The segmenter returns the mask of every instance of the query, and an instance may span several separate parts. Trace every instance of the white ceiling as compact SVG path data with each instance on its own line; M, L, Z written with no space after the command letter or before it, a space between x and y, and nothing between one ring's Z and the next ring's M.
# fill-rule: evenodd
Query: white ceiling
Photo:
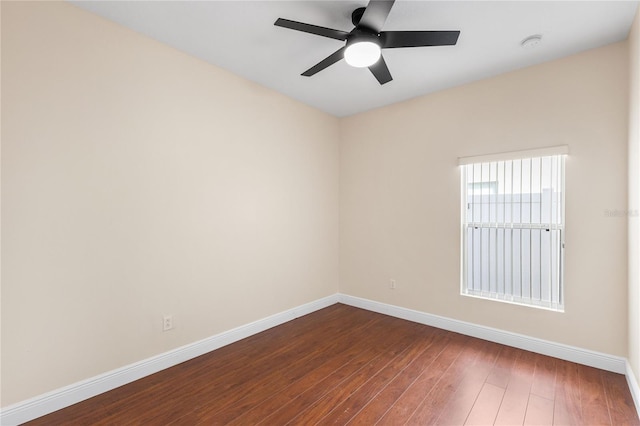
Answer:
M368 0L319 1L81 1L74 4L239 75L336 116L342 117L440 90L626 39L638 5L636 1L417 1L397 0L383 30L461 30L457 46L389 49L382 52L394 79L382 87L367 69L352 68L342 60L312 77L301 77L301 73L341 47L344 42L273 26L274 21L279 17L347 31L352 30L351 13L357 7L366 6ZM519 42L532 34L542 34L542 42L534 49L523 49Z

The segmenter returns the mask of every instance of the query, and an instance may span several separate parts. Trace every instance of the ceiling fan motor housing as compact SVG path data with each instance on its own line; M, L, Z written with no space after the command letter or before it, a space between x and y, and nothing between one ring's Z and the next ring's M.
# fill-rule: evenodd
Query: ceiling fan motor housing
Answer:
M377 33L360 28L356 28L348 35L347 40L346 46L359 42L372 42L380 46L381 44L380 36Z
M352 13L351 17L353 25L357 27L363 15L366 8L365 7L361 7L356 9L352 12Z

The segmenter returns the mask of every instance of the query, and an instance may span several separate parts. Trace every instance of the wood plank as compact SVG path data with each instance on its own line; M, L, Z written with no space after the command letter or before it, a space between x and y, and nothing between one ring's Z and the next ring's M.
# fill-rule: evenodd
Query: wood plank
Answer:
M608 406L601 374L601 370L586 366L578 365L578 370L580 373L580 385L582 408L582 418L590 423L590 425L611 425L611 419Z
M556 359L547 356L536 354L536 365L531 389L531 393L535 394L541 397L552 400L555 398L556 365Z
M348 423L352 425L372 425L376 423L420 376L424 373L426 369L431 368L438 357L446 349L450 339L447 333L440 332L433 337L433 343L420 355L412 362L370 401L366 403L365 407L356 414Z
M612 423L614 425L640 425L640 420L636 411L633 399L629 390L625 376L618 374L610 373L608 374L603 374L603 378L606 396Z
M535 354L525 351L520 351L513 368L495 423L497 425L511 425L524 423L535 367Z
M405 350L411 343L413 336L405 338L376 358L360 370L340 383L339 385L325 394L311 406L300 413L287 413L287 416L295 415L292 419L295 424L314 424L320 421L336 407L377 373L391 363L393 359ZM280 424L280 421L275 420L274 424Z
M467 425L487 425L494 424L499 409L505 392L505 389L489 383L485 383L476 400L471 411L464 424Z
M345 424L365 406L381 392L387 385L391 381L395 378L409 365L432 345L433 341L430 339L416 339L405 351L399 354L388 364L374 375L370 379L338 405L320 421L323 424Z
M554 405L554 401L546 398L541 397L535 394L531 393L528 402L524 425L540 426L553 425Z
M576 364L569 362L557 361L556 391L556 395L554 407L554 424L567 426L584 424L581 405L579 375Z
M461 354L465 347L466 339L461 335L452 333L449 343L437 357L432 364L419 375L413 383L411 383L386 413L378 421L377 425L392 425L403 424L419 406L431 393L445 375L451 366Z
M515 348L501 345L502 347L495 364L486 380L486 382L502 388L506 389L516 360L519 353L519 350Z
M241 395L234 399L230 399L226 405L220 408L205 406L198 409L197 414L200 421L209 422L215 421L224 424L245 413L249 410L276 394L286 396L291 392L290 388L301 390L306 384L321 380L342 365L347 363L361 351L359 345L353 345L350 338L335 339L334 344L319 351L299 354L299 358L290 364L284 373L276 368L261 380L252 380L251 387L245 386Z
M400 328L406 328L405 324L399 322L393 325L386 321L368 327L365 339L344 339L348 349L342 354L334 356L316 370L307 369L308 373L290 386L278 392L273 393L272 385L268 389L272 396L260 402L248 397L242 404L231 407L237 416L232 420L224 411L215 415L218 420L239 424L254 424L283 409L297 413L303 407L309 403L308 397L317 398L318 392L324 389L330 389L362 367L373 358L396 343L396 339L402 336ZM393 338L381 338L385 332L393 332ZM425 338L436 331L428 328L424 333ZM291 403L293 407L286 407ZM397 326L398 330L393 329Z
M438 419L445 408L452 399L458 389L459 384L464 380L465 375L471 371L470 366L474 365L477 359L488 344L488 342L477 339L472 339L448 370L443 378L429 396L425 398L408 420L410 424L432 424Z
M315 383L297 395L294 395L295 390L275 394L274 397L254 407L230 421L228 425L235 425L239 426L258 423L262 422L266 424L283 424L295 417L299 413L314 403L329 390L333 389L346 379L369 363L375 356L376 351L369 349L362 352L349 362L336 370L323 379Z
M460 425L464 424L476 401L485 384L486 379L494 367L497 358L502 346L494 343L487 343L485 347L479 354L474 363L468 366L463 379L458 385L454 393L442 410L436 422L437 424ZM496 414L499 407L499 403L496 409Z
M389 335L382 333L370 333L375 339L368 348L367 354L368 358L360 360L354 365L349 364L327 377L325 381L313 384L308 390L296 396L270 414L262 417L258 422L264 422L264 424L284 424L299 416L311 407L320 406L319 410L324 410L321 416L327 413L326 399L336 398L336 394L340 394L342 387L348 388L366 377L381 364L389 361L385 358L390 354L409 344L414 337L414 334L406 335L397 332L393 332L393 328L387 328L393 333ZM237 424L246 424L246 417L242 416Z

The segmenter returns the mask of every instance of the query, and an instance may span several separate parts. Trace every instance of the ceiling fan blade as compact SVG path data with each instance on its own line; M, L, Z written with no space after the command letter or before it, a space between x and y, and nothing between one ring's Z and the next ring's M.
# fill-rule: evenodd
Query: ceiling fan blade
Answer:
M389 70L383 57L381 56L379 60L373 65L368 68L376 78L381 85L382 85L392 80L392 77Z
M381 31L386 20L395 1L396 0L370 0L359 22L358 27L365 27L376 32L377 33Z
M395 48L410 47L433 46L456 45L460 31L386 31L380 33L381 45L382 48Z
M343 59L346 46L341 48L320 62L304 72L300 75L310 77L342 59Z
M342 31L300 22L281 18L278 18L274 24L274 25L295 30L330 38L345 41L349 33Z

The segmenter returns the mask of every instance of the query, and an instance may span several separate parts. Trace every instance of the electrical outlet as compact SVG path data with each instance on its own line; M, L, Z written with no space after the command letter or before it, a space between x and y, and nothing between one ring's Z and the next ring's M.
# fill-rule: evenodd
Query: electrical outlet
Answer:
M168 331L172 329L173 327L173 316L171 315L164 315L163 318L163 331Z
M391 279L389 283L389 288L393 290L397 289L396 288L396 281L393 279Z

